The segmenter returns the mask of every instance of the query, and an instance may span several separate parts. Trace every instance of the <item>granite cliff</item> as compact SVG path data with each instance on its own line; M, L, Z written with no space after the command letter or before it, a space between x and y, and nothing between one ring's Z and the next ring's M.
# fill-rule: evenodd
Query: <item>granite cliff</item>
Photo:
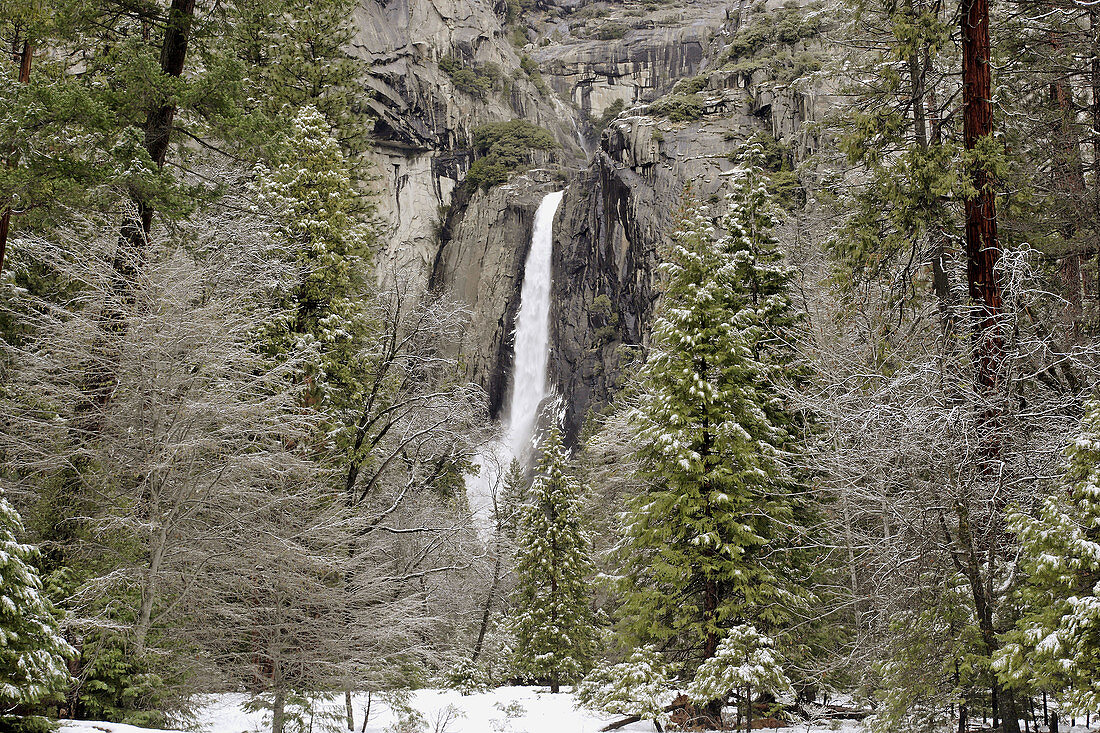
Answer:
M467 377L487 388L496 415L507 398L512 332L534 212L543 194L568 184L555 227L550 382L565 397L567 438L575 441L588 411L606 404L621 381L624 370L646 344L648 325L659 295L656 265L685 197L708 204L719 214L737 146L756 131L769 132L788 168L817 147L816 134L807 122L821 117L832 101L812 77L818 20L813 9L730 0L686 0L613 3L578 0L513 0L495 5L485 0L391 0L364 3L358 12L355 48L371 65L369 105L377 119L374 158L383 194L379 206L388 248L379 265L389 272L399 270L464 302L471 310L471 328L454 339L467 364ZM472 162L471 141L475 130L486 123L519 118L548 129L560 147L531 157L529 171L489 190L462 184ZM747 48L739 32L758 17L784 22L784 44Z

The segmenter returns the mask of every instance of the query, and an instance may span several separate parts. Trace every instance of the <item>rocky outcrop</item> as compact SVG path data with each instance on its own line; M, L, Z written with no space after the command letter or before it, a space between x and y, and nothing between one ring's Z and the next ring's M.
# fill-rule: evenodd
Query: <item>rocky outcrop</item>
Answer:
M470 310L471 322L464 334L456 334L454 348L464 356L467 379L483 386L489 394L491 413L496 417L505 404L513 354L512 338L527 254L530 246L535 211L546 193L564 185L550 170L534 170L488 192L476 192L447 223L442 246L433 267L432 286L463 302Z
M720 215L734 150L755 131L768 130L788 148L806 154L818 148L809 122L833 101L812 84L780 84L764 67L720 66L721 50L747 17L746 0L633 0L614 4L596 0L541 0L536 11L524 14L526 46L518 50L520 28L503 24L506 4L485 0L363 0L354 48L371 65L369 106L377 118L375 160L386 251L377 260L384 275L422 278L425 286L455 296L471 310L471 326L453 344L466 363L467 378L486 387L497 415L506 400L512 357L511 339L535 209L546 192L562 185L549 171L533 171L491 191L472 193L460 184L470 164L468 144L474 128L487 122L520 117L549 128L562 146L553 163L582 168L580 143L596 148L587 165L572 178L556 221L549 380L565 398L567 438L576 440L587 412L609 402L630 363L641 356L660 291L656 268L685 198ZM583 133L617 99L627 108L597 139ZM479 93L462 88L456 69L473 69L493 77Z
M561 145L560 159L579 164L584 158L576 137L579 115L568 103L543 89L520 66L520 56L505 35L502 18L503 6L484 0L363 0L353 17L356 30L350 50L369 65L363 102L376 120L371 160L375 167L378 217L386 249L377 260L380 278L396 273L426 284L438 251L441 219L470 164L469 146L473 131L484 123L521 118L549 129ZM478 88L456 82L457 71L476 71L475 80L485 84Z
M551 319L551 379L565 395L567 438L575 441L589 411L607 405L631 364L641 359L659 292L657 264L684 207L705 206L716 220L723 214L738 145L758 131L779 132L752 88L740 88L737 75L713 71L700 95L702 112L699 120L676 123L651 115L621 116L604 131L599 150L588 169L567 190L555 239L555 272Z
M634 2L589 4L580 12L549 19L538 31L551 42L529 51L556 92L573 102L588 118L598 118L617 100L628 106L656 99L668 91L677 80L693 76L704 70L714 57L714 49L735 30L744 3L739 0L697 0L686 3L671 3L659 8Z

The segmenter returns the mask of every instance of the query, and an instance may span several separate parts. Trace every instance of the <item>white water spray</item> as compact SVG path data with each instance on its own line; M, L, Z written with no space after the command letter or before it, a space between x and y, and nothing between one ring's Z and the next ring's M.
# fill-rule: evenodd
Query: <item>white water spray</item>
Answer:
M467 480L467 494L472 512L488 523L488 512L491 507L491 488L502 478L513 458L523 458L532 440L537 422L539 405L547 394L547 369L549 353L549 319L551 288L553 221L563 197L563 190L546 194L536 211L530 247L526 260L514 335L512 390L504 440L487 447L477 459L480 474Z
M549 351L549 323L553 229L553 220L565 192L559 191L546 194L536 211L530 249L527 257L515 330L512 389L505 444L513 456L521 457L532 438L535 429L539 405L547 393L547 370Z

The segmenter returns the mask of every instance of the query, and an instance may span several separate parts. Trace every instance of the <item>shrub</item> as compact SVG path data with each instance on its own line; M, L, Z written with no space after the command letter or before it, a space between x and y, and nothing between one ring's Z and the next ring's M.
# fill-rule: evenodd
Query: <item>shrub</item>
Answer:
M486 98L500 80L502 76L500 67L492 63L488 63L481 65L469 65L454 57L447 56L440 59L439 66L448 76L457 89L480 99Z
M674 93L659 100L650 106L650 113L656 116L662 116L673 122L682 122L698 120L702 117L705 111L704 101L700 94L678 94Z
M612 121L625 109L625 102L621 99L615 99L594 122L596 128L600 130L604 129Z
M623 38L628 30L627 26L621 23L613 22L609 22L601 25L594 32L593 37L599 40L617 40Z
M511 175L529 163L532 152L536 150L551 150L559 146L549 131L526 121L517 119L505 122L491 123L474 129L472 148L478 157L471 166L465 180L467 185L487 190L508 180Z

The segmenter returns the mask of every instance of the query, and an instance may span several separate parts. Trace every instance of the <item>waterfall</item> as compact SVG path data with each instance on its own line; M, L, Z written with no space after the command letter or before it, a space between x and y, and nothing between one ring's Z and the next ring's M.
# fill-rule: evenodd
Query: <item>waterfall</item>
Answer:
M529 250L526 260L514 335L512 388L504 439L490 445L476 458L480 473L467 480L467 496L472 511L488 526L492 487L503 478L513 458L523 458L533 438L537 423L539 405L547 394L547 371L549 351L549 319L551 288L553 221L563 197L563 190L545 194L536 211Z
M547 393L547 369L549 350L549 320L551 285L551 266L554 217L563 197L563 190L546 194L536 211L530 248L526 261L515 331L512 388L506 438L506 446L514 457L521 457L532 439L538 415L538 407Z

